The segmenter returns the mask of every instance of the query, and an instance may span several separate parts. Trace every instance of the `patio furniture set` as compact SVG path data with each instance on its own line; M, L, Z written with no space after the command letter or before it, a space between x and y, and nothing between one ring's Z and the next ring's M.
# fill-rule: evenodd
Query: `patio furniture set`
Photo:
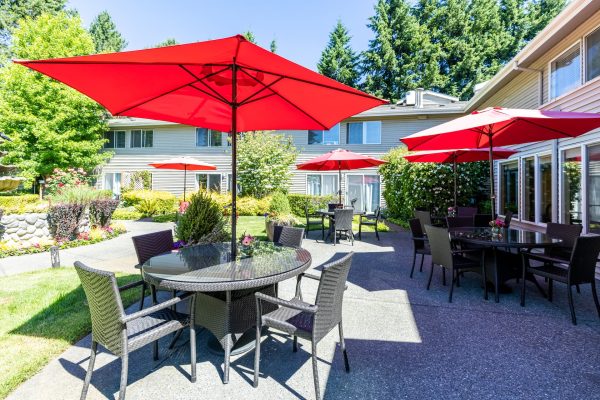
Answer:
M600 236L581 236L582 225L575 225L548 223L545 233L510 226L511 215L498 217L505 222L503 228L484 227L479 223L487 217L475 214L471 217L447 217L444 226L434 226L430 213L426 211L415 211L415 218L409 221L413 244L413 260L409 277L413 278L417 255L421 255L420 268L422 272L425 255L431 256L431 266L427 286L429 291L435 266L442 267L442 285L446 285L446 270L450 271L451 279L448 302L452 302L454 287L460 285L460 280L464 273L469 271L481 274L484 299L488 299L488 287L493 287L495 302L499 302L499 295L503 290L511 291L504 283L513 279L521 283L521 306L525 305L526 282L530 281L536 286L543 296L552 301L554 281L565 283L568 287L568 299L572 323L577 324L571 288L575 286L578 293L580 284L591 284L593 298L599 317L600 310L595 281L595 271L600 251ZM541 275L547 282L547 295L535 277Z
M92 340L91 355L81 396L85 400L92 376L98 344L122 359L119 399L125 399L129 353L149 344L153 344L153 359L158 360L158 339L173 334L168 348L173 348L185 328L190 329L191 382L196 381L196 326L201 326L212 333L224 356L223 383L229 382L230 356L247 352L255 348L254 387L258 385L260 357L260 342L269 327L292 335L293 352L297 352L297 337L311 340L314 381L316 398L320 398L317 364L317 345L333 328L338 327L346 371L349 372L349 364L343 336L342 319L343 296L353 255L352 251L337 261L323 265L320 277L305 272L312 264L311 254L301 247L304 228L280 227L270 252L249 257L236 257L231 254L229 242L196 245L173 250L173 237L170 230L136 236L133 240L142 280L118 288L114 273L97 270L77 262L75 266L88 300L92 322ZM120 297L121 291L142 287L139 311L129 314L125 313ZM303 299L300 284L303 277L319 281L315 304L308 303ZM297 278L296 295L292 300L284 300L277 297L279 281ZM173 295L169 300L158 303L156 290L169 290ZM150 287L152 306L143 309L145 290Z
M380 240L378 226L381 221L381 210L378 206L373 213L367 213L354 208L355 199L351 201L352 207L345 207L340 203L332 203L328 204L328 209L320 209L313 213L309 212L308 204L305 208L306 227L305 238L311 227L321 227L321 237L323 241L327 241L332 236L334 246L338 241L338 234L343 234L354 244L353 220L355 215L359 217L359 230L358 234L359 240L362 240L362 226L373 226L376 234L377 240ZM327 236L325 236L325 218L328 218L329 225Z

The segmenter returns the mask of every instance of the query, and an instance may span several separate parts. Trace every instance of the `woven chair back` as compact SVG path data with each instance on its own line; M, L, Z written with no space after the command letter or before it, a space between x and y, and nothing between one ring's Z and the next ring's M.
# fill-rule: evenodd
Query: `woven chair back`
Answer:
M80 262L75 262L75 269L78 275L85 293L90 312L92 324L92 334L93 340L97 342L116 355L121 355L122 351L123 335L125 327L120 320L124 315L124 311L114 273L110 272L97 270L89 267Z
M435 227L428 225L425 228L429 242L432 260L432 264L443 266L449 268L453 268L452 252L449 234L448 230L444 228Z
M595 278L595 273L597 260L600 253L600 236L597 235L593 236L581 236L576 239L571 259L569 270L569 276L571 284L588 283L593 282Z
M460 216L458 217L448 217L446 218L447 224L448 229L466 227L472 227L474 222L473 219L475 218L472 216Z
M354 214L352 209L337 209L334 211L335 227L336 230L352 230L352 223Z
M582 226L580 225L563 224L548 222L546 229L546 234L550 237L563 240L561 244L565 247L573 247L577 239L581 234L582 230Z
M313 335L315 342L317 342L326 335L334 327L339 324L342 318L342 307L347 278L351 265L354 252L351 252L340 259L323 266L315 303L319 309L315 315Z
M169 252L173 249L173 235L171 230L166 230L140 235L132 237L132 239L138 260L139 265L145 263L148 259L161 254Z
M432 225L431 214L429 211L415 210L414 213L415 218L416 218L420 221L421 225L421 229L424 233L425 229L425 225Z
M304 228L299 228L287 226L284 226L278 239L278 243L284 246L296 248L302 247L302 241L304 234Z
M423 230L421 229L421 225L419 219L415 218L409 220L409 224L411 232L413 238L423 238L424 236ZM422 240L413 240L415 250L424 248L424 241Z

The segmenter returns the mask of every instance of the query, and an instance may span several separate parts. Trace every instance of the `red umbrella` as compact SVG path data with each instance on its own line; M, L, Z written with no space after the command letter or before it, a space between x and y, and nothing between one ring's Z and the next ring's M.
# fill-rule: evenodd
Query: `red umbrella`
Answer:
M491 195L492 213L494 215L494 199L493 159L492 155L493 145L504 146L561 138L576 137L600 126L600 114L521 109L510 109L497 107L484 109L414 134L400 140L407 145L409 150L440 150L460 148L487 148L490 162Z
M405 159L410 162L423 162L446 163L453 163L454 183L454 207L457 207L457 181L456 164L464 162L475 162L488 160L489 155L487 149L456 149L454 150L447 150L427 151L417 152L404 156ZM493 148L493 159L505 159L518 152L512 150L501 148Z
M237 132L254 130L299 129L327 130L343 119L386 102L323 76L251 43L240 35L232 37L203 42L127 52L34 61L15 61L61 81L94 99L105 107L114 115L123 115L169 121L223 131L232 132L232 253L236 255L236 172Z
M217 170L216 166L198 161L192 158L186 157L179 157L162 161L162 162L148 164L151 166L158 169L184 170L184 195L183 200L186 201L186 190L187 170Z
M385 163L385 161L367 156L343 149L337 149L314 158L306 162L297 165L297 169L301 170L324 171L338 170L339 174L339 180L338 182L339 188L338 192L339 196L339 201L341 204L341 171L365 168L375 167Z

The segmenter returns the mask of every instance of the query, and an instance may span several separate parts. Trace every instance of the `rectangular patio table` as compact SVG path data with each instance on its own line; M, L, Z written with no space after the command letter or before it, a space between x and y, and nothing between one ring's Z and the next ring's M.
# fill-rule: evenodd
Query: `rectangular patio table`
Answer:
M317 210L317 214L323 215L329 219L329 228L327 238L326 236L325 241L330 237L334 227L333 218L335 214L335 209L334 211L330 211L326 209L319 209L321 210ZM353 209L353 214L356 215L366 215L366 212ZM344 209L350 209L348 208L341 208Z
M501 229L499 234L493 234L491 228L461 228L451 229L450 234L452 240L470 246L476 246L488 249L483 252L485 258L487 252L492 254L493 282L495 297L495 302L499 302L499 285L508 280L522 277L524 266L522 252L537 248L557 247L561 245L562 240L550 237L543 233L523 229L507 228ZM528 279L535 283L539 290L544 294L543 290L532 276L527 275ZM510 249L516 249L517 253L512 253ZM513 264L518 263L518 268Z

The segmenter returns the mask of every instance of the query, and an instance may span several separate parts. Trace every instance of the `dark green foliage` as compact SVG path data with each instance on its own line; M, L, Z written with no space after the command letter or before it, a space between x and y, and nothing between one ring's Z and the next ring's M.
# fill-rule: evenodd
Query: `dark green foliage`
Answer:
M330 34L328 44L323 52L317 67L319 72L324 75L347 85L355 87L358 83L359 74L358 67L358 56L350 46L350 37L348 31L339 19L334 29Z
M116 28L116 26L112 20L109 13L107 11L103 11L93 20L90 26L89 31L94 42L96 53L117 52L123 50L127 45L126 41Z
M176 236L187 243L203 243L220 242L228 239L228 234L226 230L226 221L219 205L210 195L201 191L191 195L190 202L185 214L181 215L178 223L176 227Z
M89 208L90 218L92 225L98 225L101 227L109 227L110 225L112 216L119 204L119 201L115 199L97 199L91 201Z
M68 241L74 239L78 229L80 219L84 209L84 205L71 203L59 203L51 206L48 213L48 222L51 234L57 242Z
M280 192L275 192L272 197L269 207L269 213L274 216L290 215L292 212L288 198L284 193Z
M273 39L270 44L270 50L272 53L276 53L277 51L277 43L275 39Z
M313 213L320 209L327 209L327 204L332 201L334 197L333 195L325 196L316 196L304 194L288 194L287 196L290 206L292 213L293 214L299 217L305 217L305 208L308 204L309 212Z
M154 47L158 48L159 47L163 47L175 45L180 44L173 38L167 38L165 41L161 42L154 46Z

